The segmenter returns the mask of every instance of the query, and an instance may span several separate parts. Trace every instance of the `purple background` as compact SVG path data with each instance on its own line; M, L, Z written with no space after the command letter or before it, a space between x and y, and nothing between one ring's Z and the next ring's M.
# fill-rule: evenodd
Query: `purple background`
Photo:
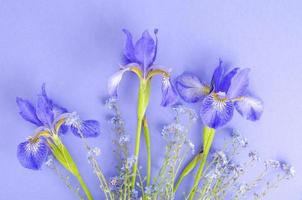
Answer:
M22 168L16 158L16 146L33 132L33 127L19 116L15 101L16 95L34 100L40 89L41 83L46 82L49 95L59 103L71 110L76 110L85 118L98 119L102 125L102 136L95 140L89 140L92 144L100 146L102 151L100 162L106 174L114 174L110 129L104 117L107 111L102 104L102 100L106 95L107 78L118 69L124 38L121 28L128 28L137 38L144 29L159 28L159 48L157 64L173 69L173 74L177 75L186 70L198 73L207 82L220 56L228 66L251 67L251 89L265 101L265 112L260 122L254 123L243 120L237 113L230 124L241 130L242 134L249 138L250 147L258 150L263 157L268 158L284 159L295 166L297 170L297 177L269 195L267 199L286 199L295 200L301 198L302 179L301 142L302 137L300 129L302 108L301 82L302 22L302 5L300 1L262 0L203 1L199 0L183 1L176 0L172 1L112 1L90 0L75 1L67 0L40 1L36 0L19 1L15 0L0 0L0 102L1 110L0 125L1 129L0 150L1 165L0 199L75 199L75 195L71 193L51 170L33 171ZM164 147L159 131L162 124L169 122L170 111L160 107L160 79L155 77L152 87L152 99L148 112L152 137L154 158L161 158ZM120 89L123 115L126 120L128 133L133 135L135 130L135 120L137 81L135 76L127 74ZM86 160L86 154L82 149L81 142L70 134L63 138L87 180L94 196L98 197L101 193L98 187L97 182ZM198 148L201 144L201 125L197 124L190 134ZM154 169L158 168L159 162L154 162Z

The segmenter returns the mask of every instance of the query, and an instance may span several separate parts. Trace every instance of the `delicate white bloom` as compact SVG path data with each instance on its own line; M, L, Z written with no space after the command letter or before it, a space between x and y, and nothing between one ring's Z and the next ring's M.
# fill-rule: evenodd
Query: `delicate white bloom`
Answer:
M248 155L253 161L260 161L260 158L257 152L255 151L250 151Z
M280 162L279 161L270 159L271 160L268 160L264 162L266 169L270 168L274 169L278 169L280 166Z

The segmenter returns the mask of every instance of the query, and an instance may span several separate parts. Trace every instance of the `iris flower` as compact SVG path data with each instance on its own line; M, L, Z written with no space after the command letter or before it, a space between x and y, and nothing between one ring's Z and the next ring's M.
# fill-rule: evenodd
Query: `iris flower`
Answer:
M19 144L17 148L17 156L19 161L23 167L34 170L40 170L47 158L49 154L53 154L58 161L69 171L76 177L77 177L86 194L88 199L92 199L91 195L80 175L76 165L68 151L61 141L59 136L66 133L69 127L75 136L80 137L94 137L98 136L100 132L99 127L99 122L94 120L81 120L76 113L68 113L67 109L58 105L48 98L45 88L45 83L42 86L42 91L38 96L36 107L30 101L17 97L16 102L19 108L20 114L25 120L30 122L36 126L35 135L30 137L25 141Z
M139 38L134 45L133 40L131 33L125 29L123 31L126 36L126 42L123 54L124 66L110 78L108 86L109 95L114 98L117 98L118 94L117 90L120 82L125 72L132 72L137 75L140 81L138 99L137 122L135 153L136 158L138 157L140 144L139 144L142 125L143 124L144 131L147 149L148 158L147 183L148 186L150 182L151 165L151 161L150 140L149 131L145 114L147 108L149 103L150 89L150 83L152 78L156 75L162 75L162 97L161 106L168 106L175 103L177 95L174 87L171 81L170 74L166 71L155 66L154 63L157 53L158 42L157 35L158 30L156 28L154 31L155 39L152 38L148 31L144 31L140 39ZM132 188L135 184L136 173L137 167L137 161L133 167L133 171Z
M215 129L223 126L229 122L233 117L234 109L236 109L241 116L248 120L255 121L261 117L263 110L263 105L261 100L255 97L248 95L248 90L249 80L248 75L250 70L247 68L243 69L235 68L226 73L225 73L222 65L222 61L219 61L219 64L216 68L213 74L212 79L210 84L206 84L200 81L196 75L189 73L184 73L177 78L176 83L176 89L180 97L186 102L191 103L201 102L200 116L205 126L203 136L203 148L199 154L186 166L184 171L181 173L180 177L175 185L174 190L178 190L177 189L184 176L186 176L200 161L201 163L195 178L194 184L190 193L189 200L193 199L199 182L201 177L204 166L215 135Z
M241 116L248 120L255 121L259 119L263 111L263 105L261 100L255 97L247 95L249 80L248 76L250 69L247 68L243 69L235 68L224 74L224 69L222 65L222 61L220 61L218 66L213 73L211 84L207 85L201 82L195 74L184 73L177 78L176 83L176 88L181 98L188 103L194 103L201 101L201 106L200 115L203 122L208 127L216 129L226 124L232 119L234 110L235 108Z

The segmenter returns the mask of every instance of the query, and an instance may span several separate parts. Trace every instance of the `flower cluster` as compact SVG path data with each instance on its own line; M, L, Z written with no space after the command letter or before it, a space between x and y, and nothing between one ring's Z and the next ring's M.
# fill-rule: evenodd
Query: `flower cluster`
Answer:
M116 172L108 179L103 172L98 158L104 156L99 147L89 145L87 138L96 138L100 133L100 123L95 120L84 120L75 112L71 112L56 103L47 96L44 83L35 105L29 101L18 97L16 100L20 113L23 118L36 126L35 133L17 146L17 158L22 166L34 170L40 170L44 164L54 171L64 182L66 186L76 194L79 199L93 200L91 193L82 177L72 156L62 141L64 135L69 131L82 140L88 161L99 182L98 184L103 193L102 199L111 200L120 199L127 200L186 199L191 200L196 199L242 199L252 196L256 199L263 199L267 193L278 186L282 181L290 179L295 176L295 169L287 163L272 159L262 159L256 151L249 151L242 162L237 156L248 149L248 140L237 131L232 131L231 138L227 140L223 148L212 148L216 130L224 126L231 121L235 109L243 117L248 120L255 121L259 120L263 112L263 103L259 98L252 96L248 90L249 80L249 69L235 68L226 73L221 59L214 72L209 85L200 80L198 76L191 73L185 72L173 80L169 71L158 67L154 64L156 59L158 46L157 29L155 29L153 37L148 31L144 31L139 39L134 44L132 34L124 28L126 39L121 68L109 78L108 87L109 98L105 104L111 113L107 118L114 135L112 151L116 154ZM125 122L119 108L118 87L125 72L133 72L139 79L136 115L137 119L135 135L125 130ZM161 106L170 107L174 116L173 121L163 126L160 132L151 134L150 124L147 115L147 111L150 100L151 79L159 74L162 78L161 95L162 93ZM165 146L161 160L159 167L152 168L152 148L156 147L152 138L153 134L160 134L165 142ZM189 136L192 127L200 117L203 127L203 143L201 147L196 146ZM184 179L192 172L196 173L191 187L180 196L178 189ZM183 105L178 101L178 96L184 101L190 103L200 103L199 116L194 110ZM146 144L146 170L141 165L140 146L143 140ZM248 175L258 165L262 169L259 174L251 179ZM72 186L70 177L78 180L79 186ZM133 144L134 150L129 149Z

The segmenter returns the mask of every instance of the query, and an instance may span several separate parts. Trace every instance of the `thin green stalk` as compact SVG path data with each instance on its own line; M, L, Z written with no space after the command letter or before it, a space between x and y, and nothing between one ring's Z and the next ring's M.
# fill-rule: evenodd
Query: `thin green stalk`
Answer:
M150 138L150 134L148 125L146 116L145 114L143 121L143 126L145 139L147 152L147 181L146 185L148 186L150 185L151 175L151 149Z
M204 127L203 138L203 154L200 166L196 175L195 178L193 186L189 194L189 198L187 199L191 200L194 198L199 182L202 176L203 170L204 167L207 159L210 148L211 148L215 133L215 129L210 128L206 126Z
M133 173L131 184L131 188L134 189L135 185L137 169L138 163L138 159L140 147L140 140L142 124L142 120L140 119L137 120L136 138L135 147L135 151L134 155L135 157L135 161L133 166L132 175Z
M188 175L195 167L200 161L202 158L202 152L201 152L197 154L183 170L180 175L174 187L173 191L176 192L178 188L184 177Z

